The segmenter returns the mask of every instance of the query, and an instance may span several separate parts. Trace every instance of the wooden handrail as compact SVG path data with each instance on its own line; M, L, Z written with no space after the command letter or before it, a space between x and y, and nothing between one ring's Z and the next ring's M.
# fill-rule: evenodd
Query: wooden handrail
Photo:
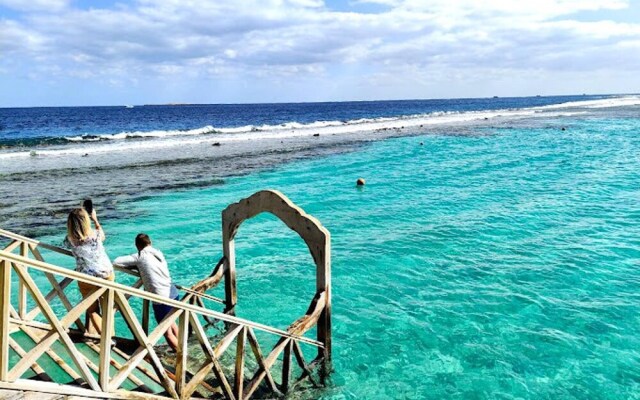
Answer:
M14 233L6 230L0 229L0 235L17 241L20 241L36 245L58 253L63 255L72 256L71 251L57 246L52 245L30 238L20 235Z
M115 290L124 294L159 303L165 304L182 310L186 310L217 319L221 321L249 327L285 338L289 338L309 344L321 348L325 346L319 341L292 334L283 330L275 328L269 326L204 308L194 305L185 303L117 283L98 278L43 262L0 250L0 260L5 260L11 262L29 266L46 273L52 273L78 281Z
M19 241L31 244L35 246L44 248L51 251L67 256L74 257L71 251L67 249L47 243L30 238L2 229L0 229L0 236L1 236L17 241ZM138 272L128 269L114 263L113 267L118 271L130 275L138 277L140 276Z
M0 229L0 237L8 238L9 242L0 254L0 388L20 388L39 392L78 393L77 385L86 384L92 391L82 391L89 397L138 399L148 396L126 390L125 381L145 385L133 372L142 373L163 389L154 388L151 395L164 398L185 399L209 393L220 393L228 400L248 400L264 381L273 394L282 396L306 378L316 385L310 373L322 364L321 383L331 361L331 327L330 234L319 222L294 204L279 191L265 190L231 205L222 212L223 256L209 276L189 288L179 287L187 293L178 301L139 289L143 284L138 271L114 264L114 271L137 277L137 281L129 286L91 276L46 262L38 249L45 249L72 258L72 251ZM236 317L234 311L237 300L234 235L243 221L263 212L271 212L302 237L310 251L316 268L316 292L305 314L284 330ZM54 358L74 381L73 387L67 384L51 387L21 379L28 369L40 375L44 370L37 360L45 353ZM161 358L155 346L178 323L175 365ZM72 302L64 290L74 281L99 288L77 302ZM173 308L153 329L149 330L149 312L151 302L167 305ZM188 371L190 349L199 349L187 340L194 334L205 361L195 373ZM113 337L113 325L116 311L125 321L134 339ZM235 342L235 366L232 379L227 378L228 371L222 368L221 356ZM99 300L102 320L98 336L90 332L79 316L86 314L87 321L94 321L95 305ZM277 342L267 353L263 353L254 329L278 336ZM224 321L226 329L222 337L208 337L200 319L210 323ZM23 331L36 343L31 349L23 349L10 335ZM310 364L305 361L299 342L315 346L319 355ZM52 350L51 345L57 342L63 346L76 368L72 368ZM51 291L45 293L32 275L33 271L44 275L51 285ZM100 356L96 364L77 344L77 340L88 341L87 345ZM204 293L223 282L225 286L225 300ZM212 311L205 306L203 298L225 304L225 312ZM277 385L272 369L282 353L281 383ZM132 296L142 300L142 317L133 308L128 299ZM9 350L18 354L21 359L9 369ZM17 308L11 305L11 295L13 283L17 283ZM136 345L124 354L124 348L112 348L113 339L119 344ZM317 340L306 338L304 333L317 326ZM57 297L65 308L54 311L50 302ZM215 376L219 387L212 387L205 378L212 372ZM246 352L252 352L256 361L255 365L246 365ZM294 359L303 374L292 380ZM33 320L40 313L50 323L46 324ZM36 306L29 310L27 298L29 294ZM122 363L113 358L114 353L126 360Z

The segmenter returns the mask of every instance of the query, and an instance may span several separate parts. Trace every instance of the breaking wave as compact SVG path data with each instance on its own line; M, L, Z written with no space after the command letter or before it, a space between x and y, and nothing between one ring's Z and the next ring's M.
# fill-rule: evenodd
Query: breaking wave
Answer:
M309 136L358 134L391 130L417 129L432 126L487 120L499 117L510 118L544 116L570 116L584 113L591 109L640 105L640 96L620 96L594 100L575 101L536 107L479 111L446 111L391 117L363 118L345 121L336 120L307 123L292 122L270 125L247 125L235 127L217 127L209 125L193 129L175 130L126 131L109 134L101 134L87 133L79 136L38 139L36 143L0 143L0 159L7 158L33 156L49 156L71 154L86 155L96 153L105 153L130 150L135 151L174 147L186 144L191 145L257 140L273 140Z

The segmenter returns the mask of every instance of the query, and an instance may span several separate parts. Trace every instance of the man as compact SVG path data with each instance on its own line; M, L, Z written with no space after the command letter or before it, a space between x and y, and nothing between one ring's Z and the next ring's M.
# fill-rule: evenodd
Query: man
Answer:
M147 234L141 233L135 237L135 245L138 252L128 256L123 256L119 257L114 260L115 265L130 269L136 269L139 271L145 290L170 299L179 300L179 295L177 289L172 283L167 263L162 252L152 247L152 243L150 238ZM177 351L178 343L178 327L174 322L164 335L168 345L175 351ZM155 318L159 324L174 308L164 304L152 302Z

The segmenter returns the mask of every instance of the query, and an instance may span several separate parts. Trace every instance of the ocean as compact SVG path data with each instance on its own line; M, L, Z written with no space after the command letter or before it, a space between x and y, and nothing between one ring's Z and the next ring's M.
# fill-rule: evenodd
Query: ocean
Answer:
M334 370L327 388L298 392L291 398L358 399L632 399L640 394L640 294L640 185L640 96L571 96L563 97L266 105L158 106L80 108L0 109L0 141L1 227L57 244L63 240L66 212L87 196L93 196L108 237L106 247L111 257L132 252L136 233L146 231L168 258L174 281L185 286L207 275L221 255L220 213L227 205L264 188L278 189L325 225L332 234ZM282 328L304 313L314 291L314 269L303 242L274 217L262 215L244 224L237 235L239 315ZM363 188L354 186L360 176L368 182Z

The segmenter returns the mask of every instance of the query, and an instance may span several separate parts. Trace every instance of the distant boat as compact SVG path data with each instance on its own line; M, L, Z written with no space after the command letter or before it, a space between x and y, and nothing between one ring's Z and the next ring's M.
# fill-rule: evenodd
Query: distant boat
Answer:
M131 109L129 108L134 108L134 105L125 105L125 108Z
M494 99L499 98L498 96L493 96Z

